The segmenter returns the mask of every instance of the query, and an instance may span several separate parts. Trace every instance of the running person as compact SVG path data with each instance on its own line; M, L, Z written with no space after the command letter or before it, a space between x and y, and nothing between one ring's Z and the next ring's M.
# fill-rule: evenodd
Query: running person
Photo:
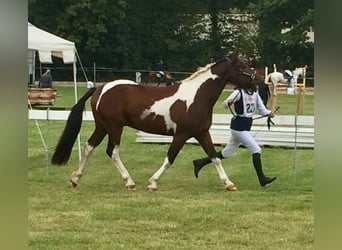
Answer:
M260 185L264 186L274 181L277 177L268 177L264 175L261 160L261 148L249 132L251 128L253 120L253 115L257 109L262 116L274 117L274 114L271 110L267 109L263 103L261 98L257 92L255 87L251 87L247 89L236 89L223 103L223 107L226 109L233 104L236 114L232 119L230 124L231 134L230 140L226 145L224 149L217 153L217 158L223 159L231 156L236 151L240 144L242 144L250 150L252 154L252 161L258 177ZM198 159L193 161L194 167L194 173L197 179L200 169L213 161L207 156L206 158Z

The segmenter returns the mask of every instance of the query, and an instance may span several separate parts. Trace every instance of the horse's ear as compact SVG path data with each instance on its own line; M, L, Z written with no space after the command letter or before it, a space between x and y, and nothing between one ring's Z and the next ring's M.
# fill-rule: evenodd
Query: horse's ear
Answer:
M229 57L231 60L233 64L237 62L238 60L238 53L236 52L234 52L230 54Z

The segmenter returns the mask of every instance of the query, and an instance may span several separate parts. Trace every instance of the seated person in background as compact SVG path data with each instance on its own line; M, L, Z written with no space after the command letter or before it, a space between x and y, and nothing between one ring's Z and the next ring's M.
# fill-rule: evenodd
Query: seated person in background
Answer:
M154 69L156 72L156 76L157 78L161 78L165 75L166 67L164 64L163 60L160 59L158 63L156 64Z
M49 69L47 69L45 73L41 76L38 86L40 88L52 88L52 78L51 73Z

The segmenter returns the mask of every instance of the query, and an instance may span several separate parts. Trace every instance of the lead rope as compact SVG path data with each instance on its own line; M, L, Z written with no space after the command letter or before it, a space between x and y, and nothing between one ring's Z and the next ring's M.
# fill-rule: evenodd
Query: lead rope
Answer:
M237 117L237 114L232 110L231 105L230 106L227 102L228 107L234 118ZM240 98L242 98L242 93L241 89L239 89L239 93L237 94L236 95L233 100L233 103L235 103L235 101L238 95L240 94Z
M228 104L228 107L234 118L237 116L233 110L232 111L231 105Z
M257 135L265 125L267 122L268 130L270 130L270 126L271 124L274 125L274 122L270 119L272 118L267 116L269 115L263 115L258 117L257 117L252 120L254 120L264 118L264 117L268 117L268 118L264 123L257 131L253 136L255 138ZM277 107L274 112L275 113L279 110L280 106L277 106Z

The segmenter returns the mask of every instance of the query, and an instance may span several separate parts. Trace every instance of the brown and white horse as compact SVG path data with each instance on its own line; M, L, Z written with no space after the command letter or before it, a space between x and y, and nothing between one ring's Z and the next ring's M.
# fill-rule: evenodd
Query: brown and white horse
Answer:
M125 182L127 189L135 189L135 183L128 171L120 159L119 151L120 141L124 126L129 126L146 132L174 136L166 156L160 168L149 179L148 190L157 190L157 182L165 171L172 165L177 155L188 139L192 137L196 138L206 153L212 160L220 178L226 189L231 191L236 190L234 183L229 179L221 163L220 159L216 157L216 152L209 131L212 121L213 107L225 86L229 82L237 86L243 86L262 83L263 79L256 75L254 71L237 57L235 53L215 63L210 63L176 85L160 88L153 86L144 86L128 80L117 80L89 90L74 106L71 111L65 128L57 145L52 158L52 165L65 165L69 159L71 151L81 127L83 110L87 99L91 97L91 106L95 121L95 129L86 144L78 168L72 175L70 181L72 186L76 187L82 175L91 152L99 145L106 135L108 135L108 143L106 152L113 161Z

